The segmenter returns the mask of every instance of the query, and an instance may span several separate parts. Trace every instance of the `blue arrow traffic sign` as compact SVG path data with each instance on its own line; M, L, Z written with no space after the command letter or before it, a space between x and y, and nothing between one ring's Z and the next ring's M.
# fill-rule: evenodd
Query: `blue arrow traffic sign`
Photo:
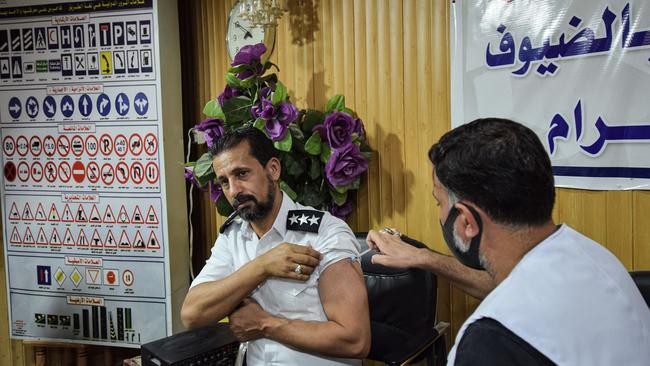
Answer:
M52 118L55 115L56 111L56 102L52 96L48 96L44 99L43 104L43 111L48 118Z
M19 118L22 110L22 106L20 100L16 97L12 97L9 102L8 109L9 107L9 112L12 118L16 119Z
M117 112L120 116L125 116L128 112L130 107L129 100L129 99L125 93L119 93L116 98L115 104Z
M66 117L71 117L74 111L74 104L73 99L69 95L65 95L61 100L60 105L62 114Z
M138 92L140 93L137 93L134 99L134 108L137 114L141 115L141 116L147 113L148 109L148 101L147 96L142 92Z
M30 118L35 118L37 115L39 111L39 104L36 99L35 97L31 96L27 99L26 104L26 112Z
M80 113L85 117L89 116L92 111L92 101L89 95L87 94L82 94L79 99L78 106Z
M107 116L110 110L110 108L111 104L110 99L106 94L102 93L97 98L96 106L98 111L101 116Z

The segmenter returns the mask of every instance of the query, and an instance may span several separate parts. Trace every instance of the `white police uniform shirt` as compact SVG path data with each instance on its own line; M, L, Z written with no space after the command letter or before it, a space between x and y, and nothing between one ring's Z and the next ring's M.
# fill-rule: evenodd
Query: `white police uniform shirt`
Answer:
M468 325L482 318L495 319L558 365L650 365L650 311L628 272L613 254L597 243L563 224L558 230L527 253L504 281L491 292L462 326L456 338L455 344L448 356L448 365L454 365L457 348Z
M345 222L327 213L293 202L287 195L283 194L281 208L271 229L259 239L249 223L238 217L218 238L213 246L211 256L202 270L192 283L191 287L202 283L221 279L228 276L247 263L283 242L311 246L323 255L319 264L306 282L277 278L269 278L258 286L250 296L266 311L272 315L290 319L298 319L308 321L327 321L320 299L318 289L318 281L321 274L327 267L336 262L356 257L359 252L358 244L352 232ZM301 352L269 339L259 339L249 343L247 354L247 366L261 365L361 365L361 360L333 358ZM293 227L312 227L318 233L288 230L286 226ZM311 215L304 211L291 213L292 210L310 210Z

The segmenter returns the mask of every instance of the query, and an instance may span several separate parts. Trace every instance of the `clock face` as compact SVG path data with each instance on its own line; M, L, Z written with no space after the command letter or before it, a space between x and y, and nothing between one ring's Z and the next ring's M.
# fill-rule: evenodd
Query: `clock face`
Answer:
M265 30L264 27L255 27L251 26L248 20L242 19L239 10L239 4L236 4L231 11L228 21L226 41L229 55L232 60L237 52L244 46L261 43L265 43L267 48L267 54L269 54L272 50L265 41Z

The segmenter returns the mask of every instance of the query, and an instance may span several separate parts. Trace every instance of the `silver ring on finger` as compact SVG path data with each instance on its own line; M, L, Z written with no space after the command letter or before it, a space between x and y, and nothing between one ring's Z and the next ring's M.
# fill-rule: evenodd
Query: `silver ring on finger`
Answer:
M298 274L302 274L302 268L300 264L297 264L296 269L295 267L294 272Z

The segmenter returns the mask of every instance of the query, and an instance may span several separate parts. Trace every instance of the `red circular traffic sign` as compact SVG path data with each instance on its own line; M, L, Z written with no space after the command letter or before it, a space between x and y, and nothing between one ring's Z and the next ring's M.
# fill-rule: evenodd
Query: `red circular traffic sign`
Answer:
M5 156L9 157L13 155L15 153L16 149L16 145L15 141L11 135L7 136L3 139L3 148Z
M37 183L41 181L43 177L43 167L41 163L37 161L32 164L31 171L31 175L33 180Z
M100 137L99 144L99 148L102 153L104 156L108 156L112 153L113 149L113 140L110 135L106 134L104 134Z
M128 182L129 177L130 173L129 168L126 164L125 162L120 162L116 165L115 170L115 174L117 179L119 183L124 184Z
M115 176L114 170L112 165L110 163L106 163L102 165L101 172L101 178L103 183L108 186L112 184L114 180Z
M15 164L11 161L7 161L9 162L5 163L4 170L4 174L5 178L8 182L12 182L15 180L17 172Z
M22 135L16 139L16 147L17 151L20 156L26 156L29 150L29 144L26 137Z
M97 138L93 135L89 135L86 137L85 146L86 152L88 156L93 157L96 155L99 149L99 144Z
M86 173L84 164L80 161L75 161L72 166L72 176L76 183L81 183L84 181Z
M156 136L152 133L147 133L149 134L145 135L144 142L144 149L147 154L151 156L156 154L158 150L158 140Z
M30 169L29 165L25 162L20 162L18 165L17 169L18 173L18 177L22 182L26 182L29 178L30 174Z
M131 152L131 154L135 156L139 156L142 152L143 148L143 144L141 136L139 134L135 133L130 136L129 141L129 148Z
M30 150L33 156L38 156L41 154L42 150L42 145L40 137L39 137L35 135L30 138L29 145Z
M86 174L89 182L94 184L98 182L100 178L100 172L99 167L97 163L93 161L94 162L89 162L86 167Z
M57 167L55 163L51 161L49 161L45 164L44 173L45 177L48 182L52 183L56 180L57 176Z
M64 161L59 163L58 172L59 179L64 183L66 183L70 180L72 173L71 175L71 170L70 165L66 162Z
M61 157L66 157L70 151L70 143L69 138L65 135L60 135L57 140L57 146L56 144L57 150L58 152Z
M74 156L79 157L83 155L85 146L83 138L79 135L74 135L71 140L71 149Z
M55 154L56 150L56 144L57 146L55 139L50 135L46 135L43 140L43 150L45 154L47 157L51 157Z
M158 165L154 162L148 162L145 168L145 177L147 181L151 184L156 184L159 178L159 170Z

